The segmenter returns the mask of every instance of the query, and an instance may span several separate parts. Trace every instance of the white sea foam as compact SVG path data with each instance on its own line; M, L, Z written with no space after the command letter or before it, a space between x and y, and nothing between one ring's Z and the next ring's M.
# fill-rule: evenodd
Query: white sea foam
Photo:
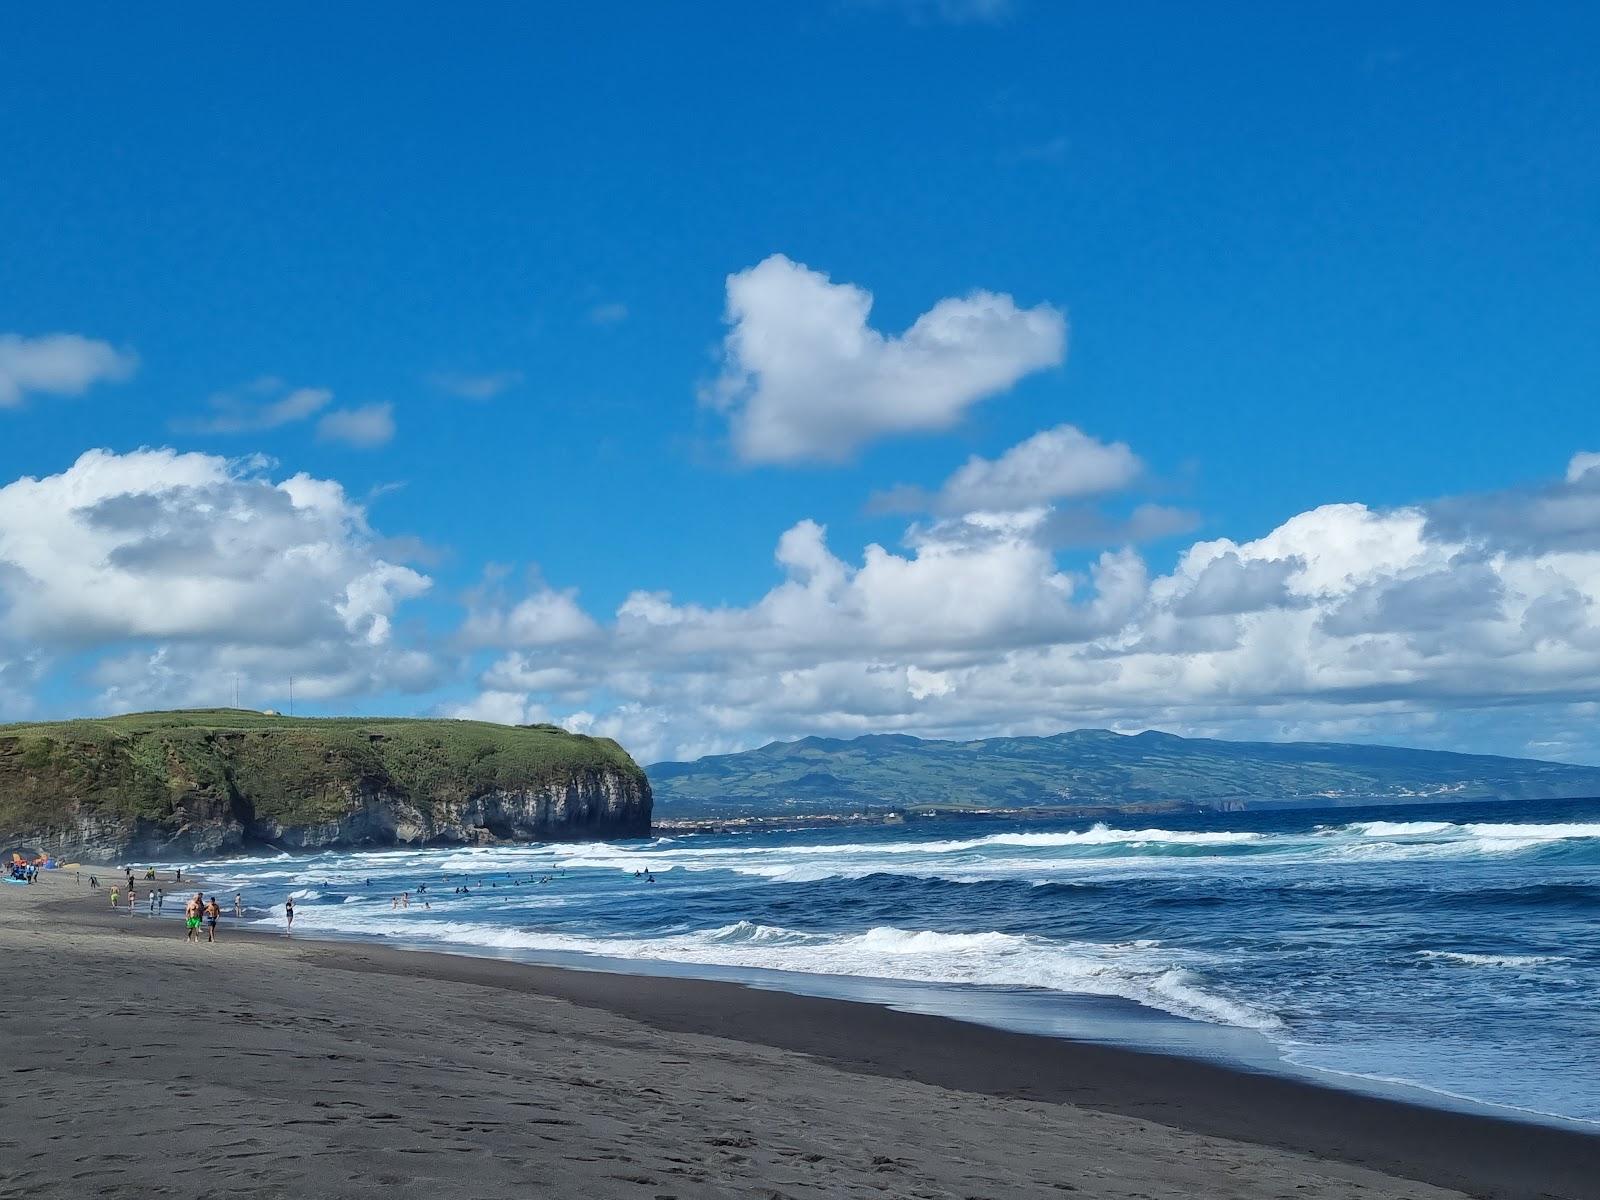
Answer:
M1436 821L1426 822L1367 821L1354 823L1345 828L1356 831L1370 837L1414 837L1459 832L1460 827L1449 822Z
M1600 823L1559 823L1555 824L1469 824L1461 827L1474 836L1488 841L1507 840L1534 843L1579 839L1600 838Z
M880 926L855 934L825 934L741 921L712 929L652 938L582 937L475 922L422 917L413 909L405 918L387 909L359 912L332 908L318 911L314 922L336 932L462 947L591 954L614 958L960 985L995 985L1121 997L1193 1019L1264 1030L1277 1027L1277 1017L1214 991L1192 963L1150 939L1112 944L1069 942L997 932L953 933Z
M1457 965L1510 968L1528 968L1567 961L1562 955L1501 955L1465 952L1422 950L1417 955L1425 959L1444 962Z

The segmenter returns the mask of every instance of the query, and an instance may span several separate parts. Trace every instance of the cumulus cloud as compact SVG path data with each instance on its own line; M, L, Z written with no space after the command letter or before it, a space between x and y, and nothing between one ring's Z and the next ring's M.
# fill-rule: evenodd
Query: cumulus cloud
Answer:
M1147 502L1138 504L1124 516L1109 515L1096 508L1083 505L1069 505L1052 510L1041 527L1041 538L1054 548L1061 549L1112 544L1135 544L1164 539L1193 531L1200 523L1199 514L1189 509Z
M331 411L321 418L317 426L318 441L338 442L362 449L376 448L391 441L396 430L393 414L393 405L389 403L375 403L355 408Z
M1173 611L1182 616L1221 616L1242 614L1277 607L1290 607L1294 602L1288 588L1289 581L1304 565L1296 559L1242 559L1237 551L1229 550L1208 561L1194 579L1192 586L1174 601Z
M1570 484L1576 483L1596 467L1600 467L1600 452L1577 452L1569 461L1566 472L1565 481Z
M30 338L15 334L0 334L0 408L17 407L30 394L73 396L81 395L96 383L127 379L137 367L137 358L131 351L119 350L105 342L69 333L60 333Z
M578 604L576 588L557 590L540 586L513 604L498 597L487 597L481 592L474 596L462 632L469 645L514 647L567 645L587 641L599 627Z
M931 496L916 488L898 488L875 497L870 506L879 511L907 510L961 514L980 510L1011 511L1047 505L1063 499L1100 495L1120 491L1131 485L1143 471L1141 462L1125 443L1104 443L1067 424L1037 433L993 460L973 455Z
M550 716L543 706L529 701L526 694L492 690L482 692L467 702L443 706L441 715L467 720L485 721L509 725L549 723Z
M870 441L887 435L942 430L954 426L974 403L1007 389L1029 373L1061 363L1065 351L1066 323L1061 313L1048 305L1020 309L1010 296L981 291L940 301L899 336L888 336L869 327L873 296L857 286L838 283L779 254L729 277L722 373L702 398L729 417L734 450L746 462L841 461Z
M253 684L294 672L306 697L424 686L437 672L428 653L395 646L393 623L399 605L429 589L429 578L382 555L364 512L335 482L298 474L273 482L263 462L150 449L121 455L99 450L87 452L61 474L22 478L0 489L0 600L5 640L47 654L110 652L92 671L108 707L129 707L201 697L217 703L231 688L218 680L237 671Z
M1577 712L1600 687L1600 547L1574 545L1570 528L1546 521L1543 506L1577 501L1588 485L1581 476L1518 493L1531 501L1491 525L1475 520L1504 498L1466 496L1389 509L1334 503L1296 514L1257 539L1196 541L1162 574L1131 549L1104 553L1082 572L1064 569L1054 555L1049 511L975 512L911 527L902 551L869 544L857 557L837 554L819 523L799 521L777 541L777 584L749 605L705 607L653 591L634 592L608 621L585 625L583 643L524 646L498 660L481 683L558 714L581 712L585 727L615 736L647 759L742 748L773 737L899 730L938 736L1051 732L1070 726L1161 727L1219 736L1350 737L1597 757L1600 742Z

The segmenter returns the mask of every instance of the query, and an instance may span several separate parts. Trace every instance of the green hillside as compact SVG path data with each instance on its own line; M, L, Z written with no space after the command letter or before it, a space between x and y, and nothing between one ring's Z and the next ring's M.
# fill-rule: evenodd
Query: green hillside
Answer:
M395 718L293 718L241 710L220 709L132 714L105 718L0 726L0 835L11 836L68 826L139 826L159 833L208 822L299 827L341 820L362 797L381 796L401 801L425 819L487 793L559 787L579 778L609 777L648 797L644 774L618 743L545 726L511 727L475 721Z
M1378 746L1325 743L1252 743L1183 738L1154 731L1128 737L1103 730L1081 730L1048 737L996 738L963 742L926 740L900 735L865 736L852 740L813 738L685 763L661 763L648 768L661 815L682 816L847 811L862 808L1223 807L1284 800L1342 802L1592 796L1600 795L1600 769L1539 761Z

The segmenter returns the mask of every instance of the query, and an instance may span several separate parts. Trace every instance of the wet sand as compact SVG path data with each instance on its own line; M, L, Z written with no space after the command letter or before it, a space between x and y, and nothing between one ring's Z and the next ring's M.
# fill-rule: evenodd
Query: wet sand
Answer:
M0 1195L89 1196L148 1192L173 1197L468 1196L699 1197L905 1197L1305 1198L1600 1197L1600 1136L1423 1108L1177 1058L1015 1034L863 1004L773 993L726 983L572 971L342 942L246 934L225 918L218 945L186 946L180 923L107 912L108 902L58 871L34 887L0 887L0 949L11 968L0 996L0 1042L13 1075L0 1096Z

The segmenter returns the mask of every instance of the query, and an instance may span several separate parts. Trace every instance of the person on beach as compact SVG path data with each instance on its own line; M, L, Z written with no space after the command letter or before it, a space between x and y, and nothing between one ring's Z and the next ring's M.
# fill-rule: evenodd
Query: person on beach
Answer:
M164 906L165 893L163 889L158 889L156 893L156 911L159 916L163 912Z
M205 907L204 912L207 930L207 942L215 943L217 925L221 914L221 907L213 895Z
M234 898L234 905L233 903L234 915L237 918L242 917L242 893L236 892Z
M291 896L286 899L285 905L286 927L286 936L292 937L292 928L295 912L294 898Z
M149 892L148 907L148 911L150 915L154 915L157 910L157 893L154 889Z
M198 892L186 902L184 913L186 930L186 942L199 943L199 928L204 905L202 895Z
M110 890L110 901L112 910L115 911L119 908L120 892L118 886L114 884Z
M130 915L134 911L137 895L136 891L130 883L127 896L127 905Z

